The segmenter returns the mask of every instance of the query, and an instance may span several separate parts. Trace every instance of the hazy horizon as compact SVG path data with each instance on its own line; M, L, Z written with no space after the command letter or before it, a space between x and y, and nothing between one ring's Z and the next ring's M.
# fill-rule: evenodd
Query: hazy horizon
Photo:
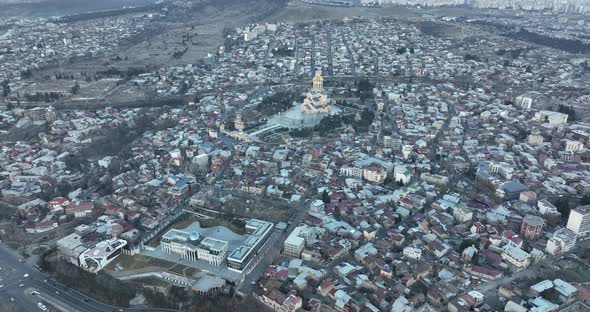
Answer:
M142 6L157 2L154 0L105 0L101 1L87 0L0 0L0 16L59 16L77 14L94 11L118 9L127 6Z

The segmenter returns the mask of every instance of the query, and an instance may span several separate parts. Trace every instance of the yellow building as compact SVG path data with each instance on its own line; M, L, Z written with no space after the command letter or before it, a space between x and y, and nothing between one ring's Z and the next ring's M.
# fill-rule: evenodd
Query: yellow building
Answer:
M331 109L330 105L330 101L324 92L323 83L323 78L320 72L316 72L316 74L312 81L313 81L313 85L312 89L308 92L306 97L300 107L301 112L306 114L329 113Z

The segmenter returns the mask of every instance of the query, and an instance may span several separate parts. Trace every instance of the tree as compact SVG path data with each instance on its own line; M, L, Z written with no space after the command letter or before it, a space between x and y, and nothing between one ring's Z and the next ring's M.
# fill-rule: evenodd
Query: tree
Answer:
M6 98L11 91L9 84L9 80L6 79L1 83L2 87L2 96Z
M478 242L472 239L464 239L461 243L458 248L458 251L461 252L465 249L471 246L478 246L479 244Z
M78 82L75 82L74 86L72 86L71 91L72 94L75 95L77 94L80 89L80 84L79 86Z
M570 202L570 198L566 196L561 196L563 197L559 197L554 201L553 205L557 208L558 212L560 212L563 219L566 220L569 218L570 210L571 212Z
M322 193L322 200L324 203L325 204L329 204L330 202L330 198L328 193L325 189Z

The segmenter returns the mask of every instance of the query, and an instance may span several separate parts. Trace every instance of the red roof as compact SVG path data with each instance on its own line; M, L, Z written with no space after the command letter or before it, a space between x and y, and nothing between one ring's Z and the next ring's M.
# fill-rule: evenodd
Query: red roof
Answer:
M49 205L62 205L65 201L66 203L67 199L62 197L57 197L48 202Z
M383 168L379 166L374 166L375 165L371 166L367 166L362 169L375 172L380 172L384 170Z
M95 207L94 206L93 202L87 201L89 202L73 202L69 204L66 206L66 210L75 210L80 211L91 210Z

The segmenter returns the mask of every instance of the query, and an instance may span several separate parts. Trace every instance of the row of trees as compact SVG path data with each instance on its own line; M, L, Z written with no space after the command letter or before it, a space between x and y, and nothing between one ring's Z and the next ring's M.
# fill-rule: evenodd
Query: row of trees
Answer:
M175 51L172 55L172 57L176 59L180 59L188 50L189 48L187 47L183 50L179 51Z
M158 308L179 309L190 311L258 311L264 310L263 305L250 296L243 299L226 296L219 296L213 297L197 295L189 288L172 286L164 293L160 290L155 290L137 283L120 281L111 276L101 272L95 275L85 271L65 261L58 259L56 249L51 249L42 254L38 263L41 268L50 273L52 277L61 283L77 290L97 300L107 304L123 307L129 307L129 301L138 294L142 294L150 306Z
M257 110L262 113L270 115L285 111L289 109L293 106L293 102L297 100L297 96L294 92L286 91L281 91L269 96L264 98L257 106Z
M366 108L359 114L359 119L354 115L349 114L347 115L341 115L343 114L325 116L320 120L319 124L314 127L308 127L300 129L293 129L288 133L293 137L310 137L314 132L318 132L320 136L323 136L334 132L334 130L346 125L352 126L355 131L366 131L373 121L375 117L374 112Z
M579 40L575 40L562 38L558 38L540 34L538 33L530 32L524 29L520 29L520 31L510 33L506 36L513 38L557 49L572 53L581 53L583 54L590 53L590 44L585 43Z
M364 78L359 81L356 85L357 89L357 95L360 99L363 104L365 100L370 98L373 97L373 89L375 85L371 83L368 79Z
M7 97L8 95L11 91L9 84L9 81L10 80L6 79L1 82L2 94L3 97Z
M61 93L52 91L50 92L37 92L33 94L25 93L24 96L25 100L26 100L30 102L53 102L59 99L62 95Z
M560 104L556 110L557 111L561 113L569 115L568 116L568 122L573 122L577 120L576 112L573 106L566 106L562 104Z
M51 273L54 278L65 285L87 294L100 301L109 304L119 306L128 307L131 299L135 297L137 289L131 285L125 284L114 278L104 273L99 273L95 275L85 271L72 264L62 261L56 259L56 250L50 250L40 257L39 266L44 270Z
M258 312L268 310L263 305L252 297L248 297L241 299L236 297L222 296L215 296L215 297L195 295L192 291L176 286L172 286L166 295L159 291L146 288L142 291L150 306L159 308L176 309L180 309L184 311L212 311L214 312L231 311Z

